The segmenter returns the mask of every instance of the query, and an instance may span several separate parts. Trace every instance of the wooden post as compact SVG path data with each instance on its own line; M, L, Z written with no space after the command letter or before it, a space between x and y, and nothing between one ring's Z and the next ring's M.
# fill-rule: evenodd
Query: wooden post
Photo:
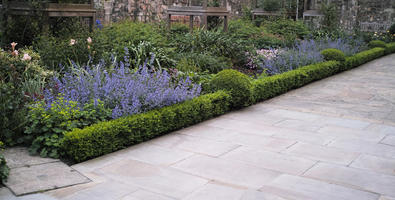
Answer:
M208 29L207 25L208 27L207 16L208 15L204 14L201 16L201 27L205 27L203 28L207 30Z
M169 31L171 28L171 14L168 14L167 23L167 27Z
M224 17L224 31L227 32L228 30L228 17L226 14Z
M190 29L191 33L193 30L193 26L194 24L193 25L194 21L194 16L192 15L190 15Z
M299 0L296 0L296 19L295 17L296 21L298 21L299 9Z

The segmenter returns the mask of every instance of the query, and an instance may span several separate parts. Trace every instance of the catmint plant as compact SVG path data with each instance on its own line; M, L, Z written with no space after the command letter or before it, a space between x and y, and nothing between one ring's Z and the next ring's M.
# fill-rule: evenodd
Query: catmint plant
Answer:
M340 38L335 40L328 38L324 39L314 40L313 39L300 41L296 43L293 47L289 48L282 49L281 51L267 50L258 50L256 53L264 55L259 57L260 62L257 63L258 67L264 69L267 75L271 75L283 73L287 71L293 70L303 66L324 61L323 56L319 53L323 50L329 48L333 48L338 49L344 52L347 57L361 51L365 45L363 41L357 40L347 39Z
M104 103L105 107L112 109L112 116L114 119L119 117L148 111L154 109L178 103L199 96L201 89L200 85L192 83L189 77L175 79L169 73L164 70L155 70L149 68L146 62L137 69L131 69L122 62L119 62L113 69L109 70L105 68L105 63L102 61L95 65L80 67L73 63L72 71L65 73L63 77L54 79L52 89L47 89L44 94L48 108L54 99L61 94L66 100L78 102L81 107L92 100L96 101L99 100Z

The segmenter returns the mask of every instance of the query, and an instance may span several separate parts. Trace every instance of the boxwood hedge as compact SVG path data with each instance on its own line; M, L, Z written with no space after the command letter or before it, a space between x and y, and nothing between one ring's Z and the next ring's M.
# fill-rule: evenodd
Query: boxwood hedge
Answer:
M222 114L230 110L231 97L226 91L219 91L217 92L201 96L188 101L145 113L133 115L109 121L98 123L83 129L77 129L66 133L62 142L62 148L70 158L78 162L103 155L153 138L175 130L183 128Z
M77 129L66 133L62 142L62 148L70 158L78 162L103 155L126 147L134 144L139 143L175 130L195 124L205 120L222 114L232 109L231 105L233 101L229 92L223 91L217 91L217 92L201 96L188 101L145 113L134 115L92 125L83 129ZM322 79L342 71L347 70L365 63L389 53L395 53L395 43L386 44L386 48L375 48L347 57L345 62L329 61L315 64L303 67L281 74L253 81L253 99L257 102L279 95L293 89L298 88L311 82Z

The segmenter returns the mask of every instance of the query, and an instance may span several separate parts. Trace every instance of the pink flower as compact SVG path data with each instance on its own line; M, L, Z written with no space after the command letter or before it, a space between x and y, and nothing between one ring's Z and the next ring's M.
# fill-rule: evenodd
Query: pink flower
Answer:
M92 43L92 38L90 37L87 38L87 43L90 44Z
M26 61L30 61L32 59L30 55L29 57L29 54L25 53L23 56L22 60Z
M15 50L15 46L19 43L12 42L11 44L12 50L13 52Z
M14 50L11 54L14 56L18 56L19 54L20 53L16 50Z
M70 42L70 46L72 46L76 44L76 40L75 39L71 39Z

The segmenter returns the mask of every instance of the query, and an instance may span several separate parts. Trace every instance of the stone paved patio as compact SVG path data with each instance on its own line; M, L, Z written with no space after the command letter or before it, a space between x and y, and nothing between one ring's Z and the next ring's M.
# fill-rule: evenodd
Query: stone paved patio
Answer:
M169 200L173 199L194 200L354 200L395 200L395 53L362 66L358 68L306 86L265 102L205 122L123 150L72 166L76 170L92 180L92 182L50 191L37 195L29 195L22 198L37 199L52 199L77 200L82 199L97 200ZM0 198L13 196L4 188L0 192Z

